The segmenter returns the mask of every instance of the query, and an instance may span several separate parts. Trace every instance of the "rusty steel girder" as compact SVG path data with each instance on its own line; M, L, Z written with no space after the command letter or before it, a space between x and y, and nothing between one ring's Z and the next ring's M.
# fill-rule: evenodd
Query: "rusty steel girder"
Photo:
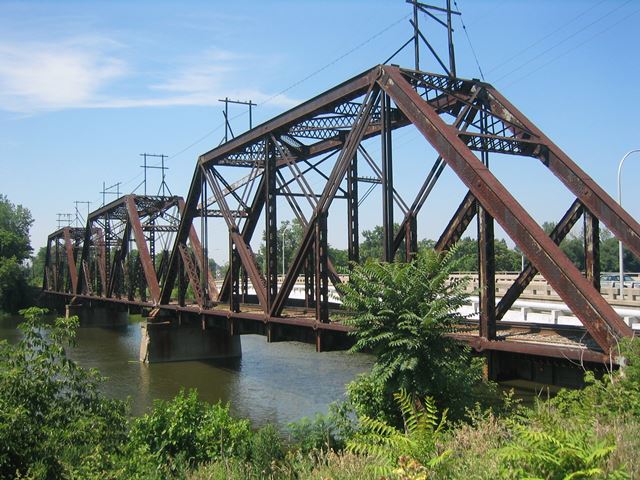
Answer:
M474 136L450 127L424 100L399 68L385 66L381 83L402 111L440 154L473 194L480 205L496 219L505 231L549 282L564 301L578 317L603 350L607 351L617 346L620 336L631 336L631 330L550 238L471 150L480 148L473 141ZM493 88L477 82L476 88L486 89L489 98L483 109L489 106L497 111L493 120L498 126L490 136L507 140L520 154L527 152L533 156L542 155L553 173L560 177L584 204L588 204L593 213L600 219L635 252L640 248L640 226L582 171L504 100ZM498 147L493 143L488 151L496 151Z
M84 228L74 227L64 227L48 236L46 247L44 275L43 282L43 289L63 293L75 293L78 282L78 273L77 269L78 255L82 248L82 244L84 237Z
M540 272L575 314L604 354L613 353L619 339L632 333L598 291L599 226L601 222L635 254L640 256L640 225L490 84L381 64L199 156L186 201L178 200L179 218L167 229L175 231L174 242L160 273L153 263L149 232L161 233L146 221L162 209L144 210L135 195L115 202L92 214L86 228L76 291L85 295L118 296L122 259L130 254L128 244L132 235L141 261L139 275L154 304L168 308L176 303L173 293L177 287L179 308L185 308L185 287L190 284L201 312L213 312L216 304L228 303L228 317L322 328L343 328L332 320L332 310L339 307L329 299L329 282L337 285L341 280L328 255L328 215L334 200L346 200L346 242L350 261L360 259L359 206L371 189L380 184L382 192L381 218L384 260L394 261L404 243L401 257L408 262L416 254L418 215L445 169L450 168L469 190L436 245L438 251L446 250L459 240L475 217L478 223L480 287L480 325L476 348L507 349L496 336L496 326L536 273ZM576 200L549 237L491 172L489 160L493 153L538 159L565 184ZM393 131L410 125L417 129L439 155L410 203L395 186L402 160L394 151ZM530 261L500 302L495 297L494 221L498 223ZM229 267L219 292L208 271L208 234L210 217L224 220L222 230L229 241ZM278 219L282 205L304 227L299 246L281 281L278 277ZM586 276L579 272L557 245L582 215L585 222ZM304 306L315 318L297 317L292 308L291 293L300 275L304 277ZM263 228L265 233L267 259L260 266L250 244ZM371 155L370 146L374 138L380 137L380 155ZM398 228L394 222L394 209L402 213ZM123 222L116 235L112 221L116 218Z
M78 267L78 282L74 292L79 295L90 295L103 298L138 300L145 303L148 298L154 305L159 302L161 287L169 266L168 257L178 225L181 209L185 202L179 197L125 195L89 214L84 234L82 253Z

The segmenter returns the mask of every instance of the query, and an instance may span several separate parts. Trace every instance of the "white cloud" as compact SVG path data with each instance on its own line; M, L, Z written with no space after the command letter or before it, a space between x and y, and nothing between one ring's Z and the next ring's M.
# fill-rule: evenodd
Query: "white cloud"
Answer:
M11 111L29 113L38 111L80 107L96 97L101 89L115 79L123 76L126 72L124 62L101 51L100 42L88 41L83 47L77 42L55 44L33 43L28 44L0 43L0 108Z
M185 106L210 106L218 104L218 99L227 96L234 99L251 100L259 104L267 101L272 106L287 108L295 106L298 102L284 95L272 95L254 88L243 87L243 75L246 65L252 63L250 59L228 51L213 49L204 52L166 74L164 78L147 85L144 78L137 78L124 61L110 52L122 46L107 39L71 39L57 44L34 43L28 44L0 43L0 109L29 114L45 111L84 108L127 108ZM139 86L137 94L121 95L114 86L115 81L124 80Z

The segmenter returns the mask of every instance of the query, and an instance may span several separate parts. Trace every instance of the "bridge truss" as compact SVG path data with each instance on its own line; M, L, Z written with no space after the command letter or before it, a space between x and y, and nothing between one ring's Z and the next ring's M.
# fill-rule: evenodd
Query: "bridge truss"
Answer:
M589 359L607 359L621 339L633 333L599 293L599 228L602 223L636 255L640 256L640 225L541 131L490 84L381 64L200 156L185 200L126 196L92 214L85 229L80 263L64 241L69 272L76 269L79 277L70 285L75 294L119 298L148 303L162 310L191 310L228 319L231 329L236 320L304 326L319 332L326 330L347 331L334 314L338 306L329 299L329 285L342 281L328 255L328 214L335 200L346 201L348 259L358 263L360 255L359 209L363 182L381 185L384 260L411 260L417 250L417 216L445 168L451 168L468 190L435 246L440 252L449 249L476 219L479 249L480 317L477 334L458 336L478 350L500 350L584 359L585 351L504 341L499 332L502 317L539 271L585 327L593 342ZM490 154L535 158L562 182L575 199L549 236L489 169ZM415 198L408 202L395 187L393 130L413 126L438 153ZM499 225L528 259L525 268L498 303L495 296L494 221ZM283 204L276 199L284 198L288 211L305 227L300 244L282 279L278 279L278 216ZM219 291L212 280L208 265L208 221L220 218L225 225L213 234L229 238L229 268ZM557 245L582 217L584 223L586 270L584 276ZM148 247L153 232L172 232L172 243L158 266ZM296 310L290 295L299 277L304 280L304 310ZM250 245L263 230L267 249L263 265ZM170 205L175 211L164 231L154 223ZM125 244L131 237L135 240L140 268L125 262L133 253ZM59 272L60 255L54 257L48 245L47 272ZM58 253L60 239L72 232L57 232L49 238ZM186 304L184 290L190 284L196 304ZM47 281L44 289L63 291L60 282ZM371 153L371 142L379 142L379 163ZM364 167L374 176L360 176ZM402 212L401 218L394 218L394 211ZM131 273L137 268L145 275Z

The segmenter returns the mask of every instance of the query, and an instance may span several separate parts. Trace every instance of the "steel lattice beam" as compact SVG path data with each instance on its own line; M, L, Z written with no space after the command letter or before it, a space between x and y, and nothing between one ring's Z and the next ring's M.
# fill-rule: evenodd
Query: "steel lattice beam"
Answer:
M368 189L381 185L385 259L392 260L404 240L404 258L410 261L417 249L417 216L447 165L469 190L435 247L439 251L447 250L460 239L470 222L478 218L482 286L479 348L505 349L496 337L496 325L538 270L576 315L605 353L612 351L619 338L632 333L598 292L598 231L601 222L635 254L640 256L640 225L535 126L488 83L381 65L373 68L199 156L186 201L181 202L173 221L161 226L158 221L172 200L133 196L113 202L92 213L82 236L82 256L78 262L69 243L48 242L44 283L49 288L60 289L61 258L74 267L69 282L77 294L114 297L121 286L130 231L136 243L141 262L135 266L156 305L172 306L171 294L178 280L178 304L184 306L185 278L191 283L200 309L207 310L212 302L229 302L231 318L260 318L264 321L305 325L308 320L291 318L285 310L298 275L305 274L305 306L315 308L315 324L333 329L327 283L340 280L328 256L328 212L334 200L347 198L346 241L350 261L360 260L359 205L365 196L357 185L369 181ZM577 199L549 237L490 171L488 163L490 153L538 158ZM393 131L413 125L439 155L410 206L404 202L394 186L402 160L393 151ZM531 262L496 306L493 296L495 286L493 244L494 218ZM280 286L278 282L276 197L282 196L304 229L299 247ZM229 269L219 293L208 271L206 230L209 216L224 219L230 247ZM583 213L585 220L585 251L587 278L580 273L557 245ZM175 234L170 257L155 271L153 248L145 250L148 239L158 234ZM263 223L268 253L265 272L257 263L250 244ZM242 311L240 288L245 298L247 277L252 283L261 313ZM361 142L380 136L380 165L365 149ZM222 172L230 167L251 169L249 173L227 178ZM400 228L394 232L394 207L402 212ZM196 235L193 221L200 216L203 239ZM366 178L362 167L371 169L374 177Z

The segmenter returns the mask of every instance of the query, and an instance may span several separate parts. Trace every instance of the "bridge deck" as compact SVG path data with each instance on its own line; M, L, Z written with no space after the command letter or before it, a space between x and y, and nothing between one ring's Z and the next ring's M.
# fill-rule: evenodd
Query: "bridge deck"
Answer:
M451 336L478 351L500 351L526 354L580 361L614 364L618 361L606 355L585 329L580 326L540 324L533 323L527 324L503 321L497 322L497 334L495 340L488 340L480 337L478 321L469 320L455 329ZM230 321L244 321L266 325L286 325L316 332L328 331L346 335L353 329L342 323L350 314L339 310L330 311L330 323L318 322L315 318L315 310L298 307L287 307L279 317L269 317L256 304L241 304L241 312L230 312L227 304L219 304L213 307L204 309L195 304L182 306L175 303L156 307L151 303L134 300L106 298L78 295L74 296L60 292L46 291L47 294L64 297L67 301L74 297L79 301L103 302L107 304L118 303L124 305L148 309L158 308L165 313L184 314L202 316L206 318L223 319Z

